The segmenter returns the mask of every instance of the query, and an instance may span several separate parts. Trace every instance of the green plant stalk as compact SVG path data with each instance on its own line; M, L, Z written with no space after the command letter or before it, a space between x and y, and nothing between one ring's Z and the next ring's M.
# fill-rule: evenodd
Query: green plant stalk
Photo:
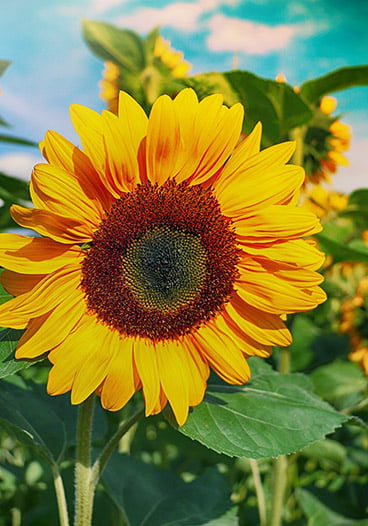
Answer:
M79 407L77 430L76 463L75 470L75 526L90 526L92 518L94 489L91 484L91 435L95 398L94 393L82 403Z
M69 520L66 500L63 482L59 469L56 463L51 466L54 484L56 495L59 517L60 526L69 526Z
M249 459L251 469L254 483L256 493L258 510L260 522L260 526L266 526L266 509L264 493L261 479L257 461L254 459Z
M94 490L99 480L101 474L114 449L118 446L120 440L136 423L144 414L144 408L142 408L137 411L121 425L107 443L99 456L93 465L91 473L91 485Z
M304 154L304 138L306 131L306 127L294 128L290 133L291 139L296 142L296 148L292 160L293 163L300 166L303 166Z
M283 512L284 496L287 482L288 462L286 455L281 455L276 458L273 465L272 488L272 493L271 514L269 526L282 526L282 516ZM288 374L290 371L290 348L280 349L279 371L284 374ZM297 153L298 147L298 141L297 143L297 148L295 153ZM292 323L295 319L295 315L292 320ZM289 329L292 325L291 322Z

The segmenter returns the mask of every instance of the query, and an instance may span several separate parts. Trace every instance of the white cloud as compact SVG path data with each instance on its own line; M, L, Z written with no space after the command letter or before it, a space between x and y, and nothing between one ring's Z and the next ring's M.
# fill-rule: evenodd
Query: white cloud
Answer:
M234 5L238 3L238 0L200 0L193 2L178 2L170 4L162 8L149 7L137 9L133 14L119 18L117 22L125 27L128 27L142 33L149 32L154 26L169 26L185 32L191 32L195 31L199 28L198 23L201 15L214 10L221 5Z
M292 37L301 32L300 26L296 25L284 25L272 26L242 19L227 17L220 14L213 17L209 22L210 34L207 40L207 44L210 50L215 51L228 51L259 55L264 54L287 47Z
M92 0L91 5L91 12L94 14L99 14L103 13L107 11L113 7L120 6L125 3L126 3L127 0Z
M16 177L25 181L29 181L31 174L34 165L40 162L46 162L40 155L38 156L33 154L22 152L12 152L0 155L0 171L8 175Z
M345 153L346 157L350 160L350 165L347 167L339 167L336 175L332 176L333 185L336 190L349 193L353 190L360 188L368 188L368 160L367 156L368 146L368 138L359 139L353 140L350 150Z

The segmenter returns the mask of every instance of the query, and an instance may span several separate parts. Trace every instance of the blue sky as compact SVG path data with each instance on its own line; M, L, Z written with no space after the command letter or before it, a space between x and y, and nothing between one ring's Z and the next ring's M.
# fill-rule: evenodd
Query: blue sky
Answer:
M144 35L155 25L160 25L163 36L171 41L172 46L183 51L186 59L193 64L192 72L230 69L236 54L240 69L245 69L268 78L275 78L277 73L283 72L290 84L297 85L306 80L343 66L368 63L368 2L364 0L301 0L201 0L161 1L93 0L13 0L2 13L0 25L1 58L12 60L13 64L1 79L0 115L13 125L11 132L37 141L41 139L48 128L55 129L74 141L78 141L69 121L69 104L76 102L100 110L105 106L99 99L97 83L101 76L102 62L90 53L81 38L80 21L82 17L111 22L122 27L128 27ZM338 94L338 111L344 114L343 120L353 126L354 140L349 155L352 166L340 170L335 179L335 187L347 191L358 186L368 186L368 164L365 153L368 148L368 88L355 88ZM0 170L28 177L33 163L40 159L37 150L4 147L0 147Z

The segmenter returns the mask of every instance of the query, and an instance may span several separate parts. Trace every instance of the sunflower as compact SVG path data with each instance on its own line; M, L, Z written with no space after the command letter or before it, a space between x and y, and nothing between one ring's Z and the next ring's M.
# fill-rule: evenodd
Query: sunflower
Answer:
M222 105L222 95L211 95L199 103L193 89L182 90L173 101L166 94L156 99L148 119L139 105L127 93L120 92L118 117L105 110L101 115L80 105L71 106L71 117L84 149L79 149L55 132L49 131L40 146L47 163L35 165L31 181L31 194L35 209L12 206L12 216L21 226L35 230L42 238L3 233L0 238L0 264L6 268L1 277L4 288L16 297L0 307L0 325L26 329L17 346L16 358L33 358L47 352L53 366L48 377L48 391L52 396L70 391L72 404L81 404L93 391L99 393L103 407L110 410L121 409L138 389L142 388L147 416L161 411L169 402L180 426L186 421L189 407L202 402L210 368L229 384L244 384L251 376L246 357L270 355L272 346L288 346L292 338L280 315L312 309L326 298L318 285L323 279L315 270L321 265L324 256L303 238L321 230L317 216L294 206L305 174L301 167L286 164L295 149L291 141L260 151L261 127L259 123L244 142L237 144L242 125L243 107L238 103L229 109Z
M329 189L318 184L305 191L302 207L311 211L316 214L320 218L327 218L345 209L348 203L348 195Z
M342 313L342 317L340 327L340 332L349 334L350 345L352 352L348 355L349 359L360 364L368 377L368 278L366 275L359 280L354 297L345 299L342 303L341 307ZM362 271L366 273L366 266Z

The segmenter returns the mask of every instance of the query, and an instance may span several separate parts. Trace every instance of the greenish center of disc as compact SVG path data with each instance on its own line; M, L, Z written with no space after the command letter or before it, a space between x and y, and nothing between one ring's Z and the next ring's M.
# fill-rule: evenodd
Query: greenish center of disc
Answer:
M140 304L143 308L165 312L174 312L195 299L201 291L206 279L206 253L198 236L163 226L159 226L145 232L143 236L133 241L128 248L126 253L122 260L124 279Z

